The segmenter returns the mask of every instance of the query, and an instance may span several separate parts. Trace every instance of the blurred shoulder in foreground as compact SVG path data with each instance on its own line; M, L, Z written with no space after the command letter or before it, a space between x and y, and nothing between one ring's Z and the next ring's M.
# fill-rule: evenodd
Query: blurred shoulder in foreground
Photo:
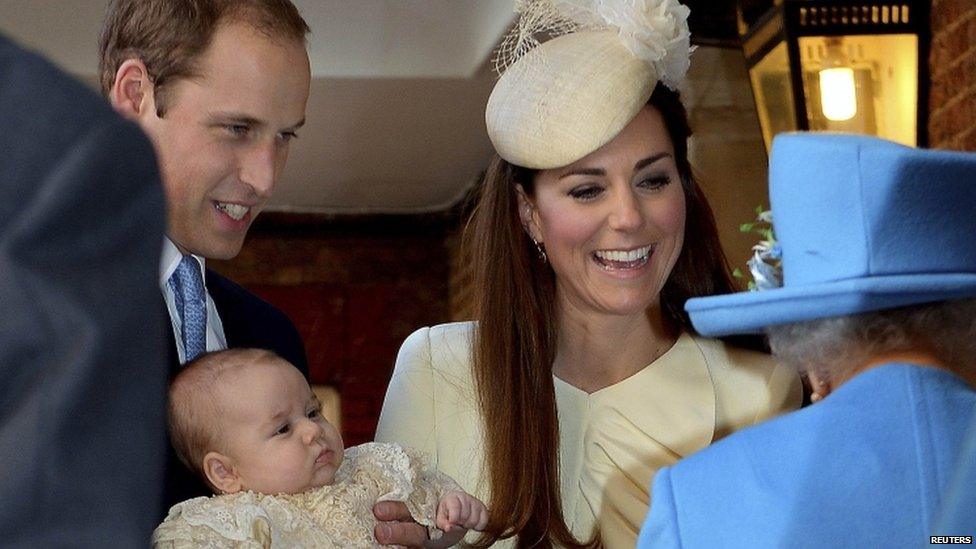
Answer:
M102 98L39 56L24 50L0 35L0 236L0 421L0 530L5 546L137 546L147 544L159 510L164 448L165 343L158 287L159 256L164 230L164 200L152 146L135 125L121 119Z

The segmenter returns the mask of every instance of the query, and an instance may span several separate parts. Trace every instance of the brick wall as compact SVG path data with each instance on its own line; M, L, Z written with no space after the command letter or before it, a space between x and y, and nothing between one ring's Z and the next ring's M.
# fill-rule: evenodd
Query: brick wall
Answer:
M399 344L416 328L448 321L448 251L445 241L447 230L442 223L401 219L392 223L381 218L336 221L265 213L268 219L259 219L240 254L232 261L211 261L207 264L282 309L296 324L308 351L311 382L332 385L340 391L342 432L348 446L372 440Z
M932 34L930 60L929 145L934 148L974 151L976 147L976 0L932 0L931 30Z

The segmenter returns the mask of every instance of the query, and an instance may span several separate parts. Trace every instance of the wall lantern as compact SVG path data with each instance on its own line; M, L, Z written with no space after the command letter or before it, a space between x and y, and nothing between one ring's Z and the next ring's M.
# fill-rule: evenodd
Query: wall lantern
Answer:
M739 30L764 139L768 151L773 135L784 131L803 130L838 131L873 135L914 146L926 146L930 0L739 0Z

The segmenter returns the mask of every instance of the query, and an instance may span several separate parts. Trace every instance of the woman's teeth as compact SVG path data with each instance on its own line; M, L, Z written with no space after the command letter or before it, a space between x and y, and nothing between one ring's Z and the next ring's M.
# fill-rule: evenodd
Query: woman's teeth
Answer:
M624 269L640 267L647 263L651 251L654 247L650 245L626 251L618 250L604 250L593 252L598 264L605 268L618 269Z
M218 202L216 204L216 208L235 220L241 220L248 212L250 207L234 204Z

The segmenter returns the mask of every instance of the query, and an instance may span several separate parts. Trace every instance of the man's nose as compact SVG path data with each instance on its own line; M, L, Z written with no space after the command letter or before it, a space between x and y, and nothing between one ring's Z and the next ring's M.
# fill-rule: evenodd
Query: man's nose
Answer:
M260 142L255 144L244 151L240 169L240 180L251 187L258 196L265 199L270 197L274 189L277 172L278 153L276 141L268 143Z

